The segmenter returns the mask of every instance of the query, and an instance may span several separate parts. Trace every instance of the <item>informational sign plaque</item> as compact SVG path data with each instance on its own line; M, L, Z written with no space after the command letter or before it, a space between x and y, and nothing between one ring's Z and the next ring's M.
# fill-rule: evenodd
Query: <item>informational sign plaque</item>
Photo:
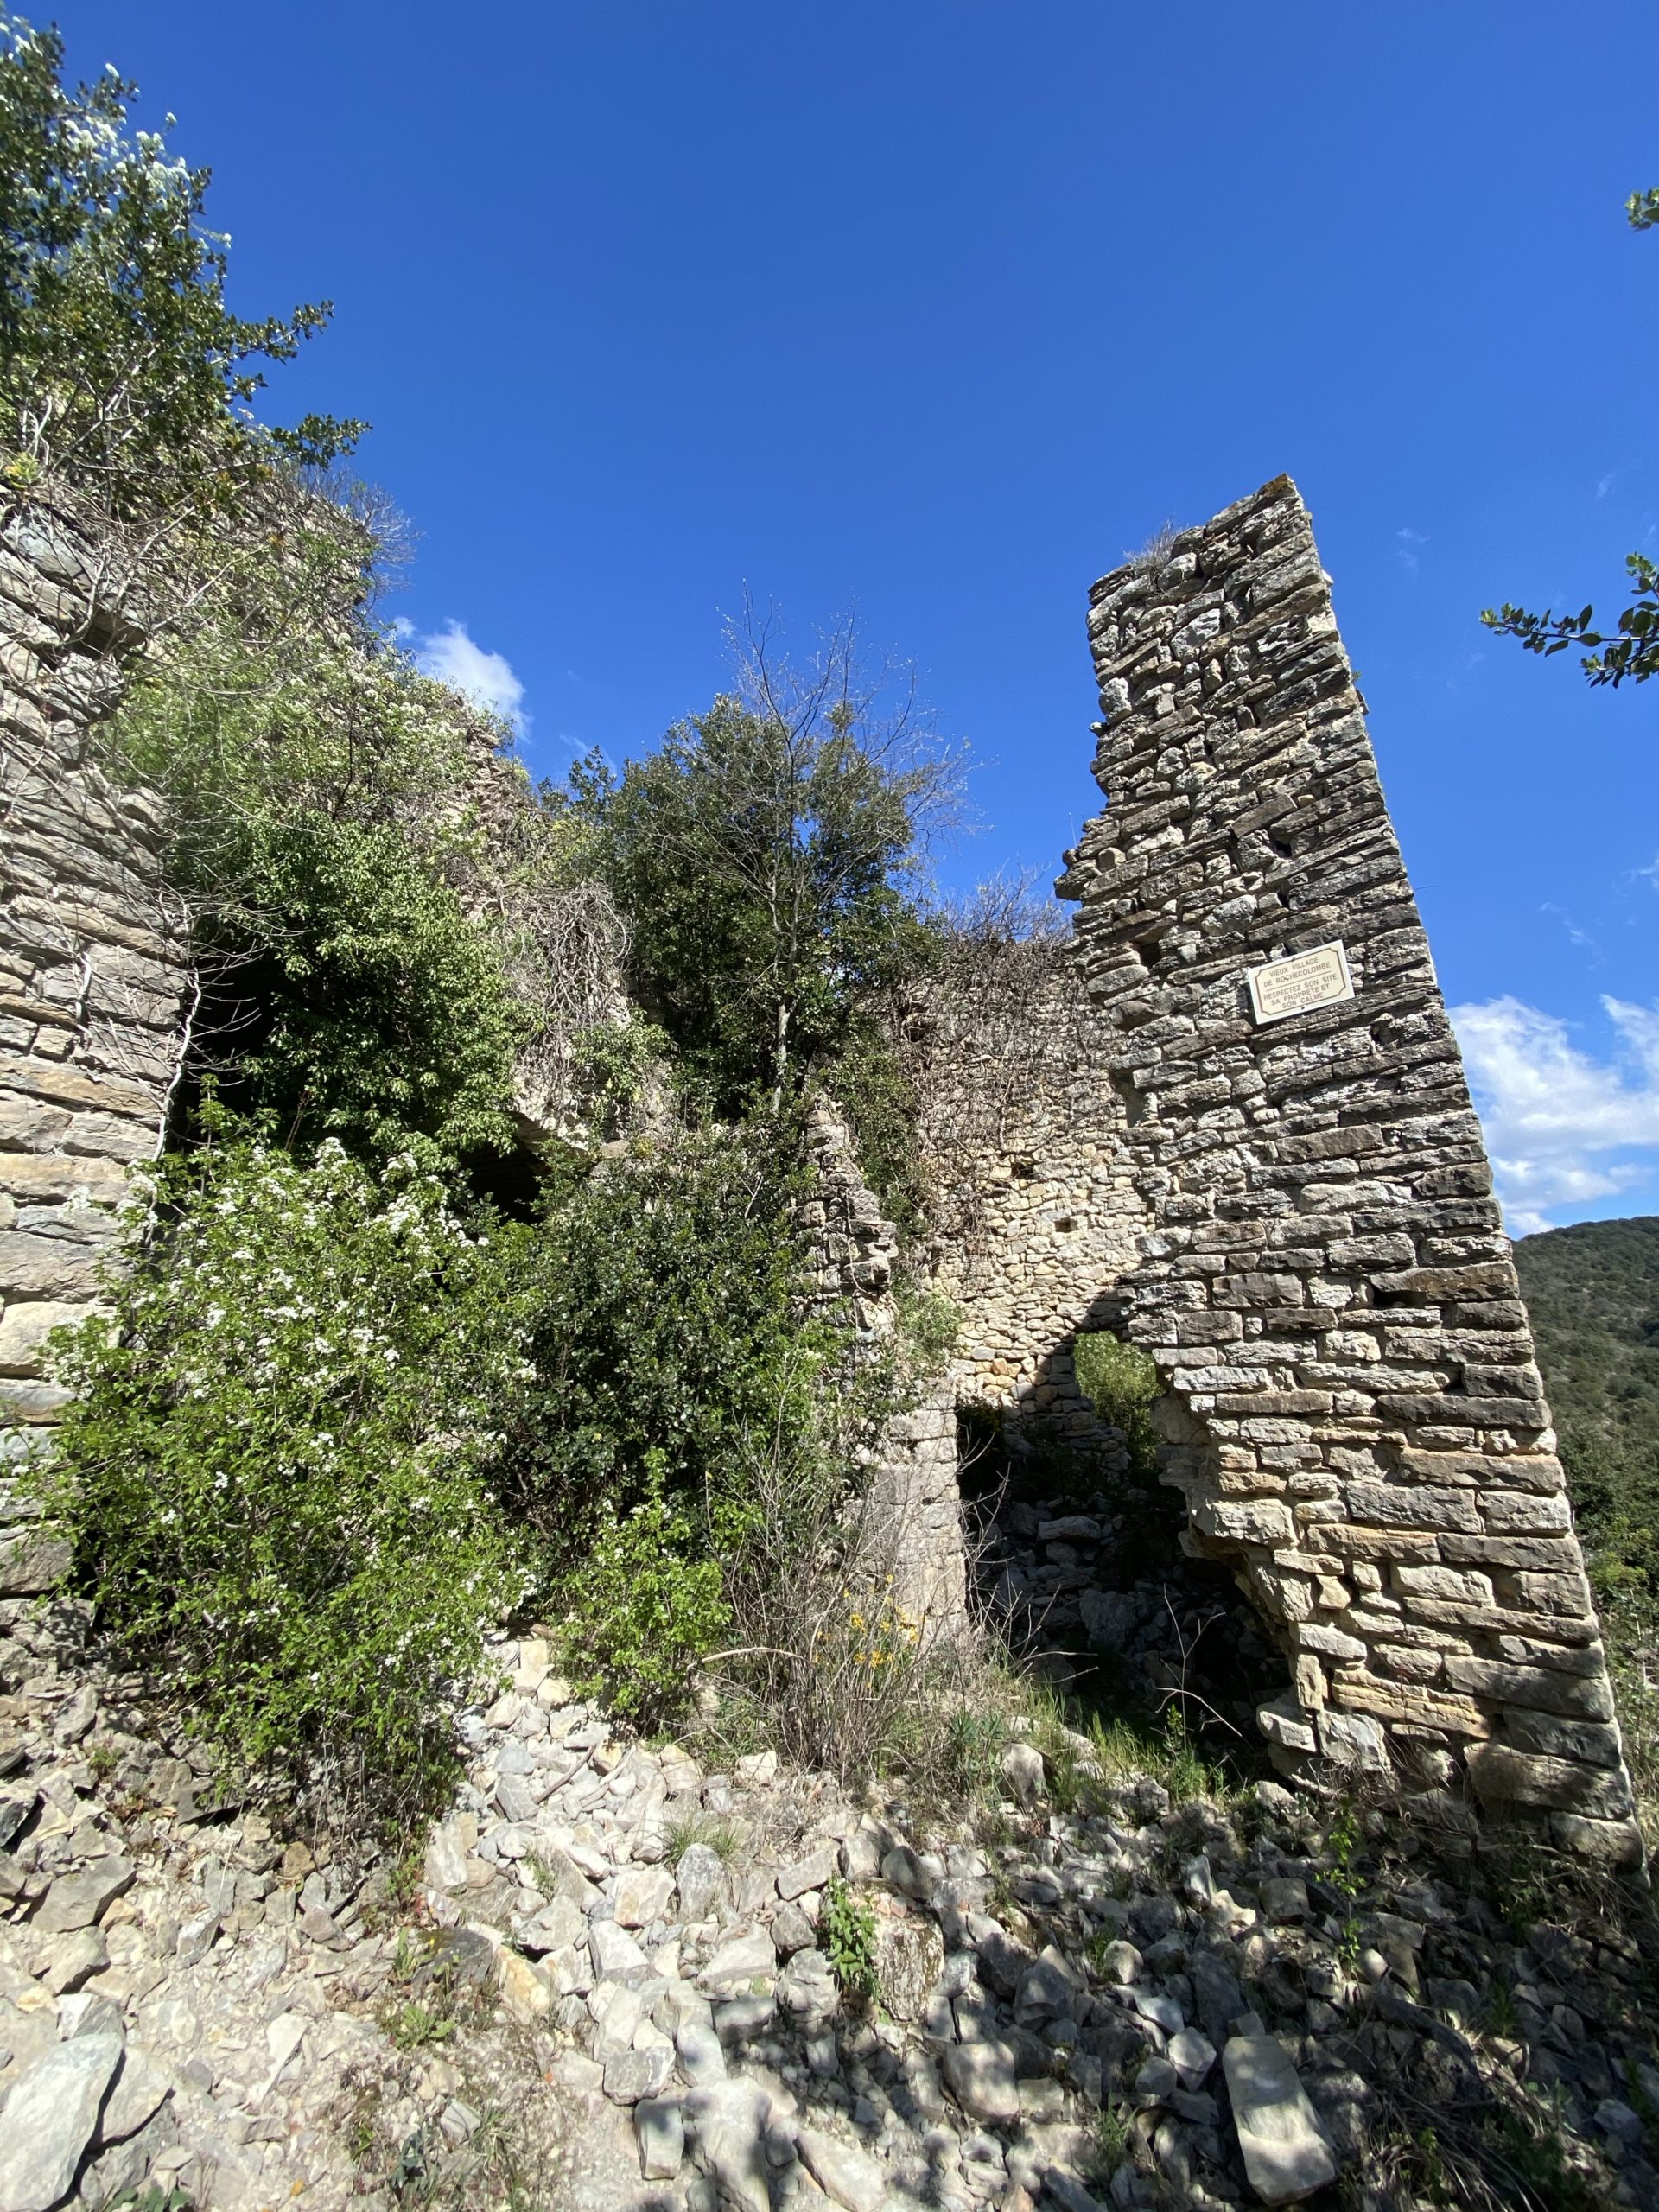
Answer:
M1248 981L1252 1008L1258 1025L1354 998L1354 988L1344 944L1339 941L1333 942L1249 971Z

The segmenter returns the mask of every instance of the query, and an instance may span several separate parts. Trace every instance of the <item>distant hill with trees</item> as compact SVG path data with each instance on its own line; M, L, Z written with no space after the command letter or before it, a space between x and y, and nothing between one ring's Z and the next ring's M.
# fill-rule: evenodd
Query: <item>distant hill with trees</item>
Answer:
M1515 1257L1594 1577L1604 1592L1644 1584L1659 1592L1659 1216L1575 1224L1524 1238L1515 1246Z

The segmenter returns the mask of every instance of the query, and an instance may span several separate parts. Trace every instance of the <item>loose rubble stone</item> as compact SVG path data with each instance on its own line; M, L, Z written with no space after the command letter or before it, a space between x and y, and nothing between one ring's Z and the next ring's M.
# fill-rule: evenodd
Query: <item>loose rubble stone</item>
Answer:
M604 2093L616 2102L632 2106L643 2100L657 2100L667 2084L672 2068L674 2055L671 2046L662 2045L620 2053L605 2062L603 2079Z
M674 1877L661 1868L631 1868L618 1877L614 1901L616 1923L626 1929L635 1929L648 1926L665 1915L675 1890Z
M691 2089L685 2101L685 2110L695 2128L696 2157L738 2212L772 2212L764 2136L772 2112L770 2092L753 2082L734 2080Z
M1335 2179L1335 2163L1295 2069L1277 2038L1263 2035L1234 2035L1223 2052L1223 2068L1249 2184L1265 2204L1295 2202Z
M724 1869L719 1856L707 1845L694 1842L681 1855L675 1872L680 1916L689 1922L702 1919L724 1887Z
M1013 2053L1005 2044L988 2041L948 2047L941 2055L941 2066L945 2083L959 2105L973 2118L988 2122L1010 2121L1018 2116L1020 2107L1017 2069Z
M132 1863L116 1856L95 1860L84 1871L61 1877L53 1884L34 1919L33 1926L43 1935L82 1929L98 1922L111 1903L130 1888L137 1872Z
M775 1882L778 1893L784 1900L795 1900L808 1891L820 1890L838 1871L839 1847L833 1843L825 1843L779 1872Z
M819 2187L847 2212L876 2212L886 2193L886 2179L881 2168L862 2151L823 2130L803 2126L798 2136L800 2157Z
M7 2095L0 2133L0 2212L46 2212L66 2196L83 2154L93 2139L100 2105L122 2059L123 2044L119 2035L86 2035L57 2045L25 2069Z
M683 2160L685 2135L683 2114L679 2100L647 2098L640 2100L634 2107L634 2124L639 2146L642 2174L646 2180L672 2180L677 2177Z
M1001 1755L1000 1770L1013 1795L1020 1803L1028 1803L1041 1796L1047 1783L1042 1755L1033 1745L1016 1742L1007 1746Z
M696 1977L697 1986L709 1996L734 1996L760 1977L769 1981L776 1968L776 1955L771 1936L765 1929L757 1929L732 1933L719 1944Z
M137 2133L151 2120L173 2092L167 2075L148 2056L129 2047L124 2049L117 2078L100 2113L97 2128L99 2139L105 2144L118 2144Z

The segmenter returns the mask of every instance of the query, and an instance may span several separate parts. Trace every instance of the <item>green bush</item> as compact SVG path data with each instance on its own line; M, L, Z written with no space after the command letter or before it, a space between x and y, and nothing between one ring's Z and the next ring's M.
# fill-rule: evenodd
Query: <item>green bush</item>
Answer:
M127 1271L108 1285L114 1324L93 1320L61 1337L56 1371L73 1389L48 1478L74 1537L76 1579L95 1602L97 1624L138 1662L156 1666L232 1767L268 1776L299 1796L335 1806L363 1798L390 1812L427 1800L451 1770L444 1699L476 1671L484 1630L524 1586L487 1487L507 1396L522 1383L523 1325L514 1287L514 1235L469 1234L448 1210L440 1185L404 1158L374 1174L329 1142L307 1166L257 1137L220 1127L208 1149L162 1163L127 1241Z
M426 1166L451 1167L470 1152L507 1152L515 1141L510 1111L514 1048L527 1026L504 973L499 948L464 914L455 892L429 868L395 825L331 822L268 824L249 842L242 874L245 893L261 911L264 946L230 971L225 988L255 1010L224 1088L232 1103L267 1112L291 1145L334 1136L354 1153L383 1158L408 1148Z
M691 1677L727 1629L732 1612L724 1598L721 1565L710 1553L711 1531L664 1495L658 1454L650 1454L645 1495L621 1516L608 1499L601 1505L587 1556L564 1580L563 1592L568 1608L563 1624L562 1660L583 1691L604 1690L612 1710L623 1717L652 1722L682 1707Z
M834 1334L800 1319L802 1248L790 1208L798 1185L792 1125L681 1134L594 1168L570 1163L535 1241L536 1309L528 1339L535 1375L518 1402L499 1492L511 1515L534 1534L547 1607L570 1620L572 1662L601 1681L618 1707L656 1723L683 1702L700 1658L719 1642L728 1618L721 1563L740 1548L753 1505L753 1470L766 1446L806 1464L817 1434L817 1391Z
M1102 1418L1123 1433L1135 1472L1154 1480L1157 1470L1157 1439L1150 1412L1161 1390L1157 1369L1149 1355L1104 1330L1080 1332L1075 1340L1074 1358L1078 1385Z
M575 1562L608 1511L621 1518L658 1493L711 1530L721 1506L742 1498L738 1445L752 1432L798 1431L811 1421L810 1379L798 1359L802 1242L789 1210L797 1189L796 1145L790 1129L755 1125L682 1134L594 1167L572 1161L555 1190L537 1249L537 1301L530 1345L537 1376L520 1405L503 1492L558 1561Z

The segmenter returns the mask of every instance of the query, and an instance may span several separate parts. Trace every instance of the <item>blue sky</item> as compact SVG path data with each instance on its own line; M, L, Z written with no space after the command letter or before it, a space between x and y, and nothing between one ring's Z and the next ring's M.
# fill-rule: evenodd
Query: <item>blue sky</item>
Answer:
M950 882L1027 865L1049 874L1097 798L1086 770L1093 703L1082 620L1086 585L1167 520L1190 524L1286 469L1311 504L1391 799L1487 1122L1514 1228L1659 1208L1659 688L1592 693L1566 657L1541 664L1478 626L1487 603L1617 604L1624 552L1659 538L1652 383L1659 327L1659 235L1630 233L1620 202L1659 179L1659 18L1628 7L1406 0L1365 10L1307 0L1131 9L1101 0L501 0L465 14L412 0L297 0L229 10L214 0L70 0L56 15L80 71L114 60L144 87L143 116L177 113L176 148L209 164L245 311L332 296L337 325L280 384L280 403L370 417L363 461L423 533L399 614L522 715L531 762L556 774L576 748L639 751L722 681L721 620L750 592L779 603L798 639L855 602L867 639L914 659L944 729L974 744L980 829L943 862Z

